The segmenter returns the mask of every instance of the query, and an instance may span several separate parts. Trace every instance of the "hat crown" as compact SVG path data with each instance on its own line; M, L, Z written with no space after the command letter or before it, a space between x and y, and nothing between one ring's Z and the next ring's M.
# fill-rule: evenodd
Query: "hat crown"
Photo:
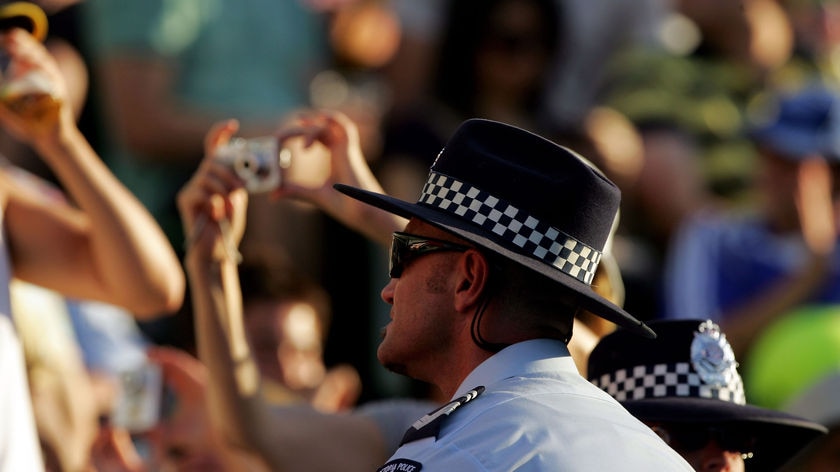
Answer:
M620 401L672 397L688 397L714 399L742 405L746 403L743 384L732 349L718 325L709 320L665 320L650 322L649 326L657 332L657 339L641 338L623 330L618 330L604 337L592 351L589 358L588 374L592 382Z
M454 178L509 204L543 222L599 251L603 250L620 202L620 191L614 184L578 154L549 140L525 130L486 119L472 119L464 122L452 136L433 164L430 171Z
M558 283L558 287L573 293L580 307L644 336L656 336L647 326L593 290L591 286L618 211L620 196L618 188L590 163L574 152L533 133L513 126L485 119L470 119L461 124L438 155L432 166L418 201L414 203L336 183L335 188L352 197L406 218L417 218L454 234L497 256L507 259Z

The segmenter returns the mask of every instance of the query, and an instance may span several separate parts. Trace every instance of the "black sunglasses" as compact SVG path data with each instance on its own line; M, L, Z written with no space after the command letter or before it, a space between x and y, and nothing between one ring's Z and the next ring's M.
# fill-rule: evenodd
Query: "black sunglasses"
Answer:
M703 448L714 440L723 450L745 454L752 453L755 446L755 439L754 435L746 431L735 428L721 428L698 425L694 426L688 425L665 425L652 428L674 449L690 452L695 451Z
M389 274L391 278L399 278L404 270L406 264L411 260L423 255L439 251L455 251L462 252L473 248L438 239L424 237L407 233L395 232L392 237L391 251L389 265Z

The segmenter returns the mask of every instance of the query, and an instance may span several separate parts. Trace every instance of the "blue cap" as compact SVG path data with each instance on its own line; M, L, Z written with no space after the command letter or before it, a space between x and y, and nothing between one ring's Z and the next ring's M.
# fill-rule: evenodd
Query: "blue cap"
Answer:
M840 162L840 96L835 91L820 87L805 88L793 94L779 96L773 106L767 108L768 113L762 115L755 121L749 132L750 137L758 144L771 149L788 158L797 160L809 155L819 154L827 159Z

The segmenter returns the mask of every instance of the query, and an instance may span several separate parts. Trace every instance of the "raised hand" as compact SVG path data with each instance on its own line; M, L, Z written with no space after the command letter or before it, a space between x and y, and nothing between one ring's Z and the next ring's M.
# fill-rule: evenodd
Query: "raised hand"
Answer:
M297 198L311 202L344 224L383 244L388 244L391 232L404 226L404 220L342 195L333 188L333 184L340 183L379 193L384 193L368 164L361 149L358 128L346 115L336 111L312 110L295 114L283 124L276 134L281 144L300 138L304 149L311 149L317 144L323 145L329 156L329 169L327 177L321 182L313 186L303 184L287 178L281 187L272 194L276 198ZM306 165L305 162L292 165Z
M215 149L228 142L238 128L238 124L234 119L215 124L208 133L205 140L205 157L192 177L177 195L177 203L182 220L188 253L188 257L194 254L198 257L211 257L217 259L233 257L244 232L246 221L247 193L242 182L230 168L215 158Z
M30 143L42 139L48 139L57 137L62 126L73 126L76 121L68 101L67 90L63 76L54 59L41 42L26 31L18 28L14 28L0 36L0 46L9 59L9 66L4 73L8 78L3 87L0 103L0 124L17 139ZM10 86L9 79L17 81ZM28 80L21 80L25 75Z

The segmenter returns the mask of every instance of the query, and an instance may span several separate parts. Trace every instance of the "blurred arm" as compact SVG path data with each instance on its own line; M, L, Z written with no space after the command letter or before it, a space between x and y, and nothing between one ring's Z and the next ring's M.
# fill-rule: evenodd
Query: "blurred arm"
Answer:
M110 172L75 125L74 113L67 102L64 83L56 65L42 45L23 30L15 30L2 38L6 49L19 60L46 73L56 87L55 96L61 103L57 109L35 120L22 118L4 106L0 107L0 123L16 138L31 145L60 180L75 206L63 205L45 199L5 175L7 228L16 276L73 297L99 300L125 307L138 316L150 316L175 311L182 303L185 281L178 259L158 225L142 205Z
M798 268L755 296L725 314L721 327L726 332L737 358L743 358L763 329L796 307L806 302L824 288L831 272L838 231L836 213L832 200L832 180L829 165L820 157L805 160L797 168L798 181L796 199L803 241L807 250L807 257Z
M185 260L195 315L198 356L208 369L209 394L211 418L227 440L238 446L258 454L275 470L373 470L387 458L381 434L370 419L350 414L323 414L308 405L269 407L260 392L260 375L246 338L242 316L242 304L236 260L232 258L231 245L238 245L244 231L247 196L241 183L229 169L206 157L195 174L179 194L178 202L185 228L192 241ZM212 130L208 136L206 154L210 156L214 148L228 139L236 130L236 122L228 122Z
M206 133L221 117L180 102L174 95L174 82L178 71L177 64L164 58L149 55L108 56L101 66L104 102L117 134L140 157L162 163L185 165L197 164L195 156L201 156L203 139ZM243 123L243 132L250 136L269 135L273 133L276 122L263 122Z

